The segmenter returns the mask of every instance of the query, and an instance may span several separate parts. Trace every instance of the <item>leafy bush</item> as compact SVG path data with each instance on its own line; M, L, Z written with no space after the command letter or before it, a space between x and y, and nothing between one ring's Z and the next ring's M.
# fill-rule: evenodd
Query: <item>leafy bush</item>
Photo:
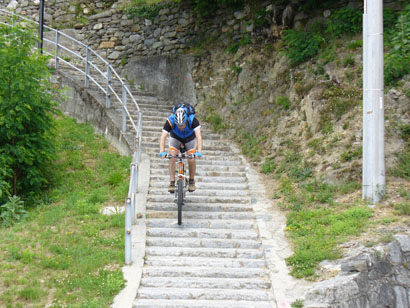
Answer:
M6 203L0 206L0 223L4 226L8 227L13 225L14 223L22 220L26 218L27 216L27 212L24 208L24 203L19 197L15 196L11 197L9 197L9 201Z
M51 178L50 172L55 156L55 148L53 136L54 124L53 115L57 113L55 98L56 93L48 80L50 74L47 65L49 58L41 54L33 48L37 42L36 33L19 25L12 26L0 25L0 160L2 164L0 172L0 189L10 188L0 201L4 203L6 195L17 195L30 202L39 197ZM9 185L4 185L5 181Z
M360 10L356 10L348 8L342 8L344 9L337 10L333 12L330 17L330 21L325 32L328 35L333 38L337 38L347 34L353 35L362 32L362 13Z
M283 37L284 45L284 51L290 60L292 64L296 64L301 63L309 59L318 53L321 44L323 40L320 35L304 31L298 31L291 29L286 31Z
M410 5L407 5L400 15L393 31L391 35L391 40L385 45L390 46L390 51L385 56L385 85L393 85L400 79L405 75L410 73Z

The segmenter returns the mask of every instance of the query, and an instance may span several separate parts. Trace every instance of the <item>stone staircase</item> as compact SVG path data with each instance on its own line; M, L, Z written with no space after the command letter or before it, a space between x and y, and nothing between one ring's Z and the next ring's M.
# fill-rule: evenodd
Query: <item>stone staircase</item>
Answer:
M203 139L203 157L197 161L196 183L197 191L188 194L186 203L183 207L181 227L177 223L177 214L174 196L167 192L169 182L168 161L158 158L159 140L165 120L171 114L172 104L157 99L151 92L133 90L132 92L143 114L142 150L150 156L151 174L146 206L146 243L145 260L139 287L132 307L139 308L267 308L276 307L268 271L248 188L246 170L239 155L222 136L214 133L201 122L201 128ZM129 99L126 106L136 123L138 112ZM120 114L122 110L120 103L113 100L111 108ZM71 70L72 77L82 80L83 76ZM127 121L127 135L132 133L131 124ZM98 90L92 84L90 90Z
M250 307L261 308L273 307L273 296L268 272L248 189L246 173L240 158L231 148L228 142L219 135L212 132L202 123L201 129L204 141L203 159L197 160L196 191L188 194L186 203L183 207L182 226L178 226L176 206L173 200L174 196L167 192L169 180L168 160L158 159L159 140L166 117L170 114L172 105L147 97L143 101L140 96L139 105L143 112L143 149L151 158L151 175L146 210L146 222L147 230L145 263L139 289L133 307L144 308L193 308Z

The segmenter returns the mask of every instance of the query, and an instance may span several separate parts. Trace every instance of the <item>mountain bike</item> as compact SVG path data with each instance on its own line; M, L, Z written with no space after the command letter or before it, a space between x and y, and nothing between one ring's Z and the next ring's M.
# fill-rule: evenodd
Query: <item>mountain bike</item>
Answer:
M182 206L186 200L186 193L188 190L189 181L185 174L185 164L184 160L188 158L195 158L195 154L190 154L180 153L176 155L167 154L166 157L170 159L173 158L177 158L176 165L175 175L176 181L177 186L175 192L175 197L174 201L177 205L178 215L178 225L182 225Z

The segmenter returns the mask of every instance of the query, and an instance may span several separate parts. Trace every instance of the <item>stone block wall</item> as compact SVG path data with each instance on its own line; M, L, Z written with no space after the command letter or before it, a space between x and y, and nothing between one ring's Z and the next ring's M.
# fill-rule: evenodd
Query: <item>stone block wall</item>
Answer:
M188 6L180 5L162 9L156 17L151 19L130 18L124 9L123 1L101 1L79 0L71 1L68 5L66 0L45 0L45 24L57 29L75 29L77 36L84 37L84 43L89 45L102 56L109 60L117 67L124 66L131 58L145 56L180 54L191 47L193 43L200 44L203 37L219 39L225 43L229 41L237 41L247 35L256 38L272 34L271 29L265 29L270 33L262 33L255 28L253 21L249 16L249 6L241 11L234 11L219 9L207 23L199 23L192 9ZM13 7L16 13L37 21L39 20L39 12L40 0L28 1L0 0L0 8ZM272 16L274 7L268 3L262 5Z

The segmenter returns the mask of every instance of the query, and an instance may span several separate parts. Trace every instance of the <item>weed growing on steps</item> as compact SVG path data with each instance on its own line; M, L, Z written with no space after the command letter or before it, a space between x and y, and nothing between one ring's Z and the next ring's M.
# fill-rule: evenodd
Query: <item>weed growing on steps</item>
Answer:
M101 209L108 204L122 204L128 188L128 179L130 158L121 156L110 148L108 142L101 136L95 135L92 128L85 124L76 124L73 119L61 118L57 120L59 157L56 163L53 187L50 195L51 203L42 205L30 211L27 219L8 227L0 227L0 299L0 307L44 307L49 304L55 307L109 307L114 297L125 285L120 268L124 258L123 242L124 214L116 214L108 216L100 214Z

